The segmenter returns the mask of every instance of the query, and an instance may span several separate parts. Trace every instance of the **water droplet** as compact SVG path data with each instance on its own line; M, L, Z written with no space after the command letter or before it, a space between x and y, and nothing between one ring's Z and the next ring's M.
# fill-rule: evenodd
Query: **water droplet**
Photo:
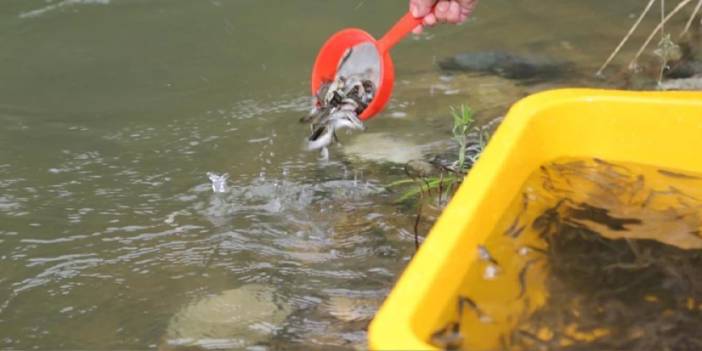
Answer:
M500 272L500 268L497 266L492 264L488 264L490 265L487 265L484 271L483 278L486 280L492 280L496 279Z
M493 323L493 319L488 315L483 313L479 317L479 321L484 324L488 324Z
M326 147L322 147L320 151L320 160L324 161L328 161L329 159L329 152L327 148Z

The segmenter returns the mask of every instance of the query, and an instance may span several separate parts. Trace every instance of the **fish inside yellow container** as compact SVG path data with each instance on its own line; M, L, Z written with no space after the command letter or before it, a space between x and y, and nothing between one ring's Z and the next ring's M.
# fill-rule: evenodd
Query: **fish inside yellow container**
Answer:
M645 93L589 90L562 90L538 94L522 101L512 109L502 125L386 301L370 327L369 343L372 349L445 349L489 350L660 349L691 346L702 342L695 333L701 326L702 270L694 269L702 263L700 227L702 215L702 162L695 151L702 148L702 93Z

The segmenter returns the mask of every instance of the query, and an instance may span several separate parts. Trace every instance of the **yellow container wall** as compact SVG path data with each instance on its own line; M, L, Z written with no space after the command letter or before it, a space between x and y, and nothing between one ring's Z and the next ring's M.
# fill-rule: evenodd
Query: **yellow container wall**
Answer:
M515 104L493 137L480 159L434 226L418 253L410 263L369 328L369 345L374 350L422 350L435 349L427 341L432 333L442 326L448 306L454 306L456 295L466 273L474 262L476 246L485 242L529 175L542 164L562 157L594 157L614 161L638 163L698 173L702 172L702 92L631 92L576 89L567 89L536 94Z

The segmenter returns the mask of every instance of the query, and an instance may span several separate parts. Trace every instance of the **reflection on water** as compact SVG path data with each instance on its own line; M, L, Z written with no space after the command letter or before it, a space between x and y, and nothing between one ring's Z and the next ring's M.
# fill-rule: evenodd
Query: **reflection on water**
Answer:
M474 309L464 308L458 316L466 349L543 350L673 350L696 349L702 342L697 331L702 325L702 284L698 283L702 277L698 268L702 261L702 237L700 233L702 214L702 179L699 175L635 164L613 163L596 159L563 159L541 166L527 181L486 245L478 248L478 258L484 262L471 269L462 296L474 300ZM504 274L490 281L479 274L493 265L504 269ZM436 341L448 340L445 334L436 334ZM490 322L481 321L481 313L490 316ZM470 338L479 334L484 338Z

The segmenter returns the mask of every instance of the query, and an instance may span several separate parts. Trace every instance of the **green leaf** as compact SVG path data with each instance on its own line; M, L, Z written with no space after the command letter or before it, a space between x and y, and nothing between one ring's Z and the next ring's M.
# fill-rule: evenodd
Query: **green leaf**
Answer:
M411 179L404 179L396 181L395 181L384 186L387 187L394 187L398 186L412 183L416 183L418 181Z
M398 203L403 202L418 195L423 192L428 192L440 188L441 186L450 184L458 181L459 177L451 175L453 176L439 177L433 177L425 178L425 182L419 183L419 181L417 187L416 187L404 192L401 197L397 201Z

